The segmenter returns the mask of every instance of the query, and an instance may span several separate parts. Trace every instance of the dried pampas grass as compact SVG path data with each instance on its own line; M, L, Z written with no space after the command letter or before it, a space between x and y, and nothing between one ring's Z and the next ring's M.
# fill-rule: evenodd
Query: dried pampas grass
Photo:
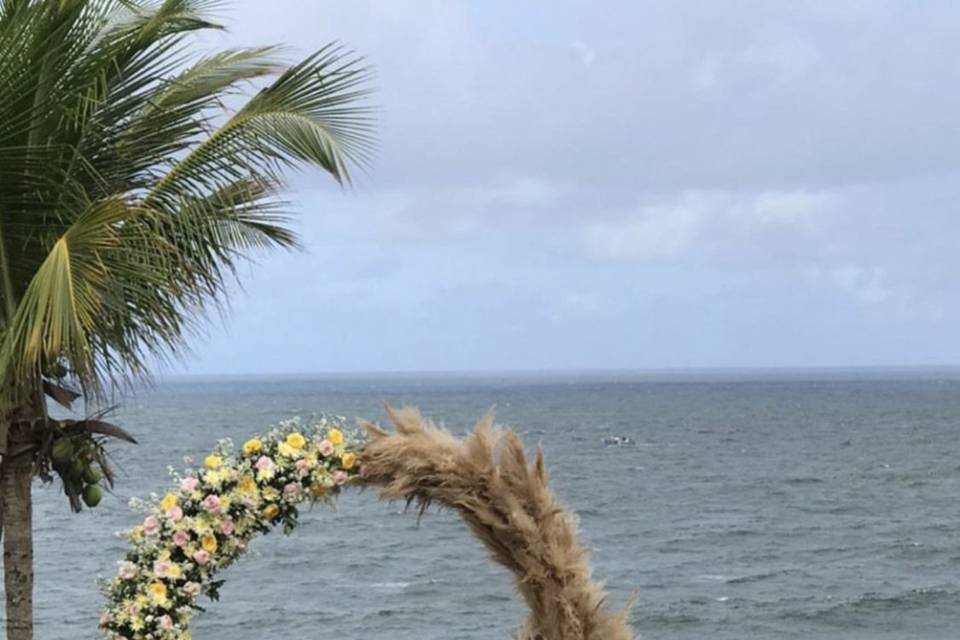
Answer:
M606 592L593 580L586 549L579 544L575 517L558 502L550 487L540 450L529 464L519 437L513 431L497 429L489 416L480 421L472 433L462 440L423 419L415 409L386 409L396 430L392 434L368 423L371 439L361 456L363 481L378 488L383 498L418 504L422 511L433 502L458 511L474 535L488 548L495 560L514 573L518 589L531 613L518 633L517 640L632 640L634 636L626 620L626 612L612 613L605 607Z

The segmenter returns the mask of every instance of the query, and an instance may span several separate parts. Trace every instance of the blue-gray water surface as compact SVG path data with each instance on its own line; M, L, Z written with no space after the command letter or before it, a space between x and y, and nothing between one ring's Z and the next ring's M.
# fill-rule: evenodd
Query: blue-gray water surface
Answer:
M113 534L139 520L126 506L130 496L144 496L167 486L167 467L204 454L221 436L241 440L284 417L322 413L380 418L380 401L414 404L458 433L494 404L500 421L516 427L529 445L542 444L558 495L579 513L583 538L592 549L596 574L608 584L614 607L622 606L636 590L632 621L641 638L665 640L831 638L850 640L954 639L960 636L960 380L955 376L907 376L903 379L807 376L671 378L612 376L399 376L191 380L170 381L127 399L113 419L137 435L141 445L113 447L122 472L117 490L98 509L71 516L56 485L36 491L37 639L95 638L101 599L94 581L97 574L113 574L126 545ZM320 507L304 514L303 526L288 538L278 533L256 540L252 554L227 572L221 602L211 604L192 627L196 639L257 640L264 638L381 638L388 640L509 638L524 615L505 572L491 563L452 513L430 513L421 521L398 505L379 503L372 492L347 491L335 511ZM603 447L602 438L613 434L633 437L635 447Z

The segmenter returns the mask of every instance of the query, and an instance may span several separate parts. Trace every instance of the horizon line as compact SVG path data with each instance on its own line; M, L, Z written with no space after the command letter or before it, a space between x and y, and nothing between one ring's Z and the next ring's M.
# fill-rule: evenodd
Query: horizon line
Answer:
M927 365L838 365L730 366L621 368L477 369L363 370L338 370L272 372L268 371L260 372L245 371L237 372L174 372L153 374L157 381L181 378L296 378L344 376L436 376L445 375L468 376L551 376L574 375L664 375L693 374L736 374L765 373L769 374L810 373L877 373L960 373L960 364L931 364Z

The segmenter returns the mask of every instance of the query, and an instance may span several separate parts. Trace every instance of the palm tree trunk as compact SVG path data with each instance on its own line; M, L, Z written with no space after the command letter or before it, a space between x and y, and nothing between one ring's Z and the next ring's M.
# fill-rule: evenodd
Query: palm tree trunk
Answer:
M11 426L6 455L0 468L0 523L3 535L3 555L6 601L6 640L33 640L33 550L32 489L34 449L31 443L31 422L18 422Z

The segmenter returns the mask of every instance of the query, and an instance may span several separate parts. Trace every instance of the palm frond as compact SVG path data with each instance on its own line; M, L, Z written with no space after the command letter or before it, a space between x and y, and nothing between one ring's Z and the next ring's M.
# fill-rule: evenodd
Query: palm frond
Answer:
M226 4L217 0L0 0L0 175L0 406L44 381L76 385L89 399L111 386L146 374L152 362L181 351L212 309L221 309L240 261L261 248L297 246L281 197L286 172L301 166L317 166L342 184L350 182L352 168L368 166L372 155L373 113L366 103L371 73L359 57L336 44L327 45L300 63L287 67L274 47L226 50L199 58L192 54L190 36L197 30L222 28L210 15ZM226 110L248 86L273 78L236 111Z
M361 103L368 93L369 71L356 56L336 45L328 45L301 63L290 68L268 87L262 90L220 128L172 167L150 192L148 200L162 200L167 197L208 191L248 174L277 175L298 162L319 165L340 182L349 182L349 164L363 164L369 161L372 142L372 110Z
M131 208L117 198L91 205L54 244L32 279L17 308L0 348L0 371L20 379L32 379L45 363L63 356L73 364L82 379L91 379L93 364L89 334L101 305L104 289L111 283L105 255L119 242L116 226L132 216ZM6 379L6 385L15 381Z

